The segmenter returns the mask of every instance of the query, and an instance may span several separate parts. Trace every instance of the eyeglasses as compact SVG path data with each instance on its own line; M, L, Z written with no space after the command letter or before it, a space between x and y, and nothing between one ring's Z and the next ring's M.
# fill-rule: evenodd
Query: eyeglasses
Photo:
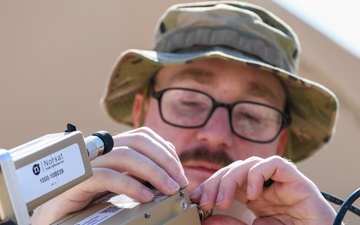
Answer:
M247 101L241 101L229 104L218 102L209 95L203 92L196 90L184 88L169 88L156 92L151 93L153 98L158 99L160 115L163 121L173 126L183 128L199 128L206 124L216 108L223 107L228 110L230 123L232 132L239 137L252 142L261 143L268 143L273 141L279 134L285 124L290 124L291 120L289 116L281 111L271 106L255 102Z

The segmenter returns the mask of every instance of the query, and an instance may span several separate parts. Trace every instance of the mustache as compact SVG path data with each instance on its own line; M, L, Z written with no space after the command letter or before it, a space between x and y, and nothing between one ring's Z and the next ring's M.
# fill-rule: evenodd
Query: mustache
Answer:
M186 151L180 154L179 156L181 163L185 163L189 161L202 161L207 162L218 165L222 167L224 167L232 163L233 161L228 155L225 151L221 150L213 152L205 148L197 148L190 151Z

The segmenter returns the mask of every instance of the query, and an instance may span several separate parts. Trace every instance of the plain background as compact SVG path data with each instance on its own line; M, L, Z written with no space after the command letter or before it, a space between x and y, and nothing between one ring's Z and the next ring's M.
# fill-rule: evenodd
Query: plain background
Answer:
M111 67L122 51L130 48L151 49L153 30L159 16L170 6L182 2L178 0L126 1L114 0L98 1L88 0L74 1L70 0L56 1L21 1L1 0L0 8L0 148L9 149L46 134L65 131L67 122L73 123L87 136L99 130L108 130L112 135L129 129L114 122L105 114L99 104ZM299 169L312 179L323 191L345 198L360 186L360 179L358 175L360 152L358 141L360 137L359 102L359 77L357 73L360 61L328 40L271 1L251 1L265 6L290 24L298 33L303 45L303 55L301 66L303 76L313 79L331 88L339 97L341 105L341 113L335 137L327 148L322 150L313 157L298 164ZM360 219L355 220L358 224Z

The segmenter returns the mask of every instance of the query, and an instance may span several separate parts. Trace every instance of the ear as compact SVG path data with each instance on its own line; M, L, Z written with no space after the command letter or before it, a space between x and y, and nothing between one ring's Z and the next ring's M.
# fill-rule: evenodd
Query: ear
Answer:
M284 127L281 131L281 133L279 135L278 146L277 151L277 155L282 156L284 155L285 149L287 143L288 135L288 131L286 127Z
M135 96L132 111L134 127L136 128L142 125L145 112L141 112L144 110L145 111L143 104L146 104L142 101L144 101L144 97L142 93L137 93Z

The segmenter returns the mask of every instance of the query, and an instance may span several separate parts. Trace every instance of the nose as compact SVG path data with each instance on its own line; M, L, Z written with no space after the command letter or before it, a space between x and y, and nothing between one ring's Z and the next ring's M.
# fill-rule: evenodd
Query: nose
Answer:
M219 150L225 150L229 148L233 145L234 140L234 136L231 130L230 121L227 108L222 107L218 107L213 113L205 125L198 130L197 134L197 138L200 143L207 145L210 149Z

